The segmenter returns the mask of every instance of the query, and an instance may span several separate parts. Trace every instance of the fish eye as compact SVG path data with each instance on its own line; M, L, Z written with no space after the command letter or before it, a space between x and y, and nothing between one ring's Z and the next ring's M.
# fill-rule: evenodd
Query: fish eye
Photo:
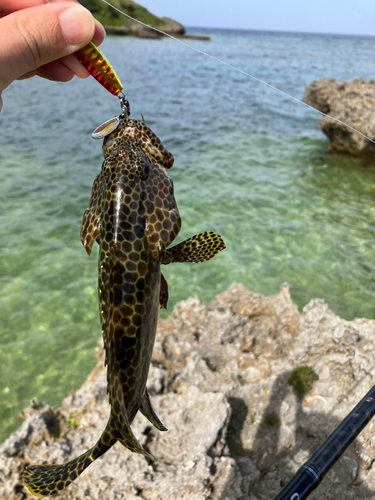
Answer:
M146 161L144 165L144 175L146 179L148 178L149 174L149 170L150 170L148 161Z
M149 175L150 167L148 159L144 158L139 158L134 161L134 171L137 176L143 181L147 180L147 179Z
M139 166L138 172L138 176L143 180L146 181L149 175L150 168L148 160L143 160L145 161L141 161L141 163Z

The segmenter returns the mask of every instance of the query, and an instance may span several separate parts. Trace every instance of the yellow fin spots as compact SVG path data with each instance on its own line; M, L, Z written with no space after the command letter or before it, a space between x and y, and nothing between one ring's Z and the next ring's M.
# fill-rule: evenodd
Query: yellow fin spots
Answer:
M32 487L32 486L28 484L24 481L25 486L26 486L29 491L33 496L41 498L45 496L35 492Z
M222 250L225 249L225 244L221 237L217 234L211 231L207 231L194 236L167 250L165 260L163 263L181 262L200 263L211 259Z

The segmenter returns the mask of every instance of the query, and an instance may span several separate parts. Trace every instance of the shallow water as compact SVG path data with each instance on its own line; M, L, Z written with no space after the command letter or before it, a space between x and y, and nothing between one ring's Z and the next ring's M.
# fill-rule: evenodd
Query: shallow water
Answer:
M178 241L204 230L214 230L223 236L228 248L212 261L203 265L172 265L162 270L169 283L170 297L169 312L176 302L197 294L205 303L235 280L263 294L276 293L281 282L289 281L294 301L302 308L312 297L324 298L338 315L348 319L360 316L375 318L375 206L375 169L360 162L328 153L328 142L315 127L320 118L317 114L261 85L171 40L159 41L111 37L101 47L120 75L132 107L132 117L139 119L141 115L174 154L176 163L171 172L183 225ZM97 251L89 258L79 243L80 220L89 200L92 183L101 166L101 142L90 139L92 129L119 111L117 100L91 79L62 85L36 79L16 83L4 92L4 109L0 116L0 161L2 177L0 188L0 442L19 424L18 412L34 397L56 406L70 389L79 387L94 364L93 351L100 334L96 293ZM188 42L302 99L305 86L322 76L347 80L375 75L374 39L223 31L208 31L212 42Z

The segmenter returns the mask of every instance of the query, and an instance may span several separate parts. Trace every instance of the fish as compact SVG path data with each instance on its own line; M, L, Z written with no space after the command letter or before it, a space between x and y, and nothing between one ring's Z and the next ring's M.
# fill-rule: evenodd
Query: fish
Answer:
M131 451L142 454L151 459L155 458L140 445L130 426L139 410L160 432L167 430L156 414L151 404L146 385L156 333L159 308L166 308L169 295L167 283L161 271L161 266L177 262L202 263L212 258L225 248L222 238L212 231L202 232L170 248L181 228L181 219L174 195L173 183L167 172L174 164L173 155L166 150L160 140L144 122L131 119L125 114L115 129L104 138L103 149L104 160L101 171L94 181L89 207L84 213L81 229L81 241L89 256L96 241L99 245L98 296L107 371L107 388L110 406L110 417L103 432L93 447L75 459L63 465L30 465L24 471L23 480L27 488L34 496L41 497L51 495L65 488L73 481L94 461L105 453L118 441Z

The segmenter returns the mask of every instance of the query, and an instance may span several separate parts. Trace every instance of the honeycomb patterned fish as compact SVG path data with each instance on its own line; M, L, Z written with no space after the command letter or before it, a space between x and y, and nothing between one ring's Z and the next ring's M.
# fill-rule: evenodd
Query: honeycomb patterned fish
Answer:
M81 240L89 256L95 241L99 242L99 304L107 367L107 386L111 408L109 420L105 429L95 445L79 457L64 465L27 466L22 478L30 492L37 497L49 496L65 488L87 467L96 459L101 456L118 441L132 451L153 458L138 442L130 426L138 410L159 430L166 430L152 408L146 385L157 326L158 310L167 306L168 296L168 286L160 270L160 265L176 262L203 262L212 258L226 246L220 236L212 232L201 233L175 246L168 248L180 231L181 221L174 196L173 184L167 173L174 160L172 154L166 151L158 137L142 122L124 118L116 129L104 139L103 148L104 160L101 172L95 179L89 207L84 214L81 229Z

